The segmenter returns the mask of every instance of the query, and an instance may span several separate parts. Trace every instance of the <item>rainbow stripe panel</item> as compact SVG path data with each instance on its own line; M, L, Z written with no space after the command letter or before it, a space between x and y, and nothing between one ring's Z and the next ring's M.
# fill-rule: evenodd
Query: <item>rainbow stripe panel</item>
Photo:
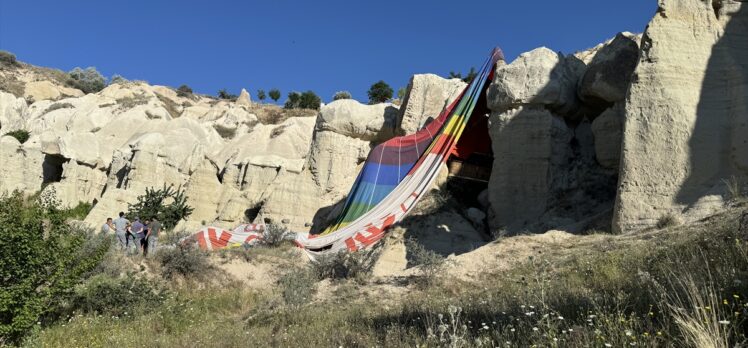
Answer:
M377 146L371 151L348 196L341 214L332 225L319 235L297 235L296 242L307 251L312 258L321 253L334 252L346 249L353 251L373 244L382 237L385 229L405 217L421 196L430 188L438 173L440 166L448 159L467 124L480 96L492 75L495 64L504 57L497 47L491 53L476 77L454 102L450 105L435 119L417 133L391 139Z

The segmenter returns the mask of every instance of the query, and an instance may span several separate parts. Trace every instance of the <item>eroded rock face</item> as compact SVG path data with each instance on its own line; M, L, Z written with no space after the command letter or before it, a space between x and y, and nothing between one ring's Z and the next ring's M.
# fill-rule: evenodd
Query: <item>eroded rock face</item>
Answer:
M621 33L616 36L609 44L603 46L594 56L590 62L580 82L580 88L579 95L582 100L589 103L610 103L623 101L626 96L633 72L637 65L639 58L639 46L635 39Z
M403 98L403 102L400 108L399 122L402 134L412 134L418 131L430 120L437 118L444 108L453 102L467 85L459 79L445 79L439 76L432 74L417 74L412 77L409 83L406 95Z
M621 150L621 145L623 133L624 111L623 104L619 103L610 108L605 111L592 122L591 129L594 136L594 145L597 162L603 167L614 170L618 170L619 166Z
M734 177L744 182L748 176L748 52L748 6L745 2L679 0L675 1L660 1L658 13L650 23L643 37L641 56L625 107L623 142L619 189L614 214L614 230L629 231L656 225L658 219L668 214L683 215L685 221L705 216L722 207L725 188L724 180Z

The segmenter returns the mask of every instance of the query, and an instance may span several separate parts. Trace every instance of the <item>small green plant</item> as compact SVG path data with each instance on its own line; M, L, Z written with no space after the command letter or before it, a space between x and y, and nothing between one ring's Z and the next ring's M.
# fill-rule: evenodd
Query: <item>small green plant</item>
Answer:
M5 134L5 136L10 136L16 139L22 144L26 142L29 138L30 137L30 133L28 131L24 130L15 130Z
M386 102L392 98L393 94L393 90L388 84L381 80L371 86L367 93L369 98L369 104L373 104L382 103Z
M218 91L218 95L217 95L219 99L235 101L238 97L239 96L231 93L229 93L226 89L222 89Z
M95 67L89 67L85 69L81 69L80 67L76 67L68 73L69 78L68 83L69 85L82 91L87 94L91 93L95 93L105 88L107 84L106 78L97 71Z
M474 67L471 67L469 71L465 77L463 78L461 73L456 73L452 71L450 71L449 76L449 78L458 78L462 80L462 81L466 83L470 83L477 77L477 73Z
M270 90L268 94L271 99L275 102L276 102L280 99L281 95L281 93L278 89L274 88Z
M188 246L179 246L172 248L159 250L157 257L159 263L161 267L161 273L164 279L172 279L177 276L181 276L185 278L204 279L213 271L213 267L208 260L208 256L204 251Z
M263 89L259 89L257 92L257 96L258 100L263 101L266 99L266 94L264 90Z
M180 97L189 97L193 95L193 90L187 85L183 84L177 88L177 95Z
M673 214L669 213L664 215L659 218L656 224L657 229L661 229L670 227L678 225L679 222L677 217Z
M299 268L296 268L282 276L278 281L278 285L280 289L281 295L286 304L293 307L298 307L309 302L313 299L316 289L317 279L314 274L310 269L303 267Z
M262 244L266 246L272 247L276 247L280 246L286 242L292 236L286 227L282 225L272 223L267 225L263 234Z
M380 249L372 249L370 250L362 250L354 252L344 251L327 255L320 255L317 259L311 266L314 273L320 279L331 279L335 280L346 279L352 279L363 283L371 273L379 255Z
M194 209L187 204L188 198L181 186L176 188L172 185L168 186L164 185L162 189L146 188L146 193L137 197L137 202L134 204L129 204L127 216L130 220L138 217L143 221L157 218L161 223L164 229L169 230L175 227L179 221L190 216Z
M75 288L74 294L71 303L71 311L79 310L85 313L89 313L120 317L138 308L158 306L163 300L164 290L160 289L155 283L144 278L131 275L120 277L114 277L103 274L97 274Z
M420 276L417 280L419 284L428 286L434 284L438 278L439 274L446 262L445 257L433 251L426 248L416 240L412 238L405 239L406 248L410 257L409 258L410 263L414 266L419 266Z
M20 64L17 61L16 56L12 53L7 51L1 50L0 51L0 64L3 64L9 66L16 66Z
M397 94L397 98L401 100L402 101L405 96L407 92L407 88L405 87L401 87L400 89L399 87Z
M333 99L334 100L348 99L352 99L352 96L350 92L346 91L339 91L334 94Z
M115 84L121 84L128 83L129 81L129 80L118 74L116 74L112 76L109 82L110 85Z
M307 91L302 93L296 92L291 92L288 94L288 98L284 105L284 109L309 109L318 110L320 107L321 101L320 97L316 95L313 91Z

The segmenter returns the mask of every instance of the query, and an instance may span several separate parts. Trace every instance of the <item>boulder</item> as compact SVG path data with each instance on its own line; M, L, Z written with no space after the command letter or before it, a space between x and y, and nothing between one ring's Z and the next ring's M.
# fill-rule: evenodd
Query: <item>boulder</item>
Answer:
M494 77L488 91L488 107L495 112L503 112L513 108L525 105L538 106L545 106L560 115L572 115L579 107L579 103L576 93L578 81L584 72L585 66L579 59L573 56L566 57L547 48L543 47L522 54L510 64L497 64Z
M25 98L18 98L11 94L0 91L0 133L4 134L10 131L20 129L24 129L24 122L27 115L27 104Z
M631 81L632 75L639 59L639 46L635 40L620 33L609 43L603 46L595 55L589 64L580 82L579 95L583 101L592 103L603 102L611 103L623 101Z
M249 94L246 90L246 89L242 88L242 89L238 97L237 96L236 104L247 107L251 106L251 98Z
M457 98L467 85L466 83L459 79L446 79L434 74L416 74L410 80L404 97L403 98L398 119L400 123L398 128L401 134L412 134L418 131L429 121L438 117L444 108L450 104Z
M740 181L748 179L748 33L748 3L732 1L706 2L695 0L660 1L658 12L649 24L642 40L641 56L630 87L625 109L620 179L613 221L614 231L623 232L654 226L661 217L672 214L680 215L685 222L711 214L722 207L726 191L724 180L734 177Z
M594 143L595 155L598 163L603 167L616 170L618 169L621 155L621 144L623 132L623 127L624 109L622 103L618 103L605 111L594 120L591 125L594 138Z
M315 127L317 131L328 131L352 138L367 141L371 141L380 142L389 139L394 136L397 125L398 108L390 104L383 103L372 105L366 105L352 99L341 99L324 106L320 110L318 119Z

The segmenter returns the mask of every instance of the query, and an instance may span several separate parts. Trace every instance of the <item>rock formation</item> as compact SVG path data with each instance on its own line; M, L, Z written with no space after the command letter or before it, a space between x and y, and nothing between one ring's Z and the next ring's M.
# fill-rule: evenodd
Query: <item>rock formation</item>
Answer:
M748 4L731 0L718 1L677 0L660 2L658 11L643 36L641 55L625 106L624 127L619 185L614 218L614 230L629 231L656 225L658 219L671 215L684 215L687 220L700 218L722 207L726 191L725 181L733 177L743 183L748 177L748 31Z

